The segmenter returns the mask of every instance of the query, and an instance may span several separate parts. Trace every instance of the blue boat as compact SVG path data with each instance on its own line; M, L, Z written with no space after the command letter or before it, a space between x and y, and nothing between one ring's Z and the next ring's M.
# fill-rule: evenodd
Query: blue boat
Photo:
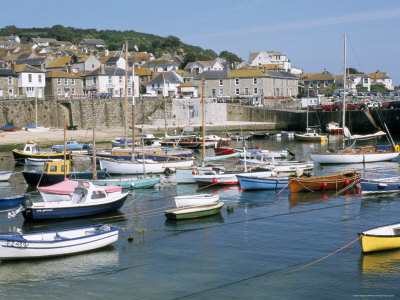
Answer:
M70 200L66 200L47 202L31 202L30 200L24 201L23 206L21 209L24 218L29 221L42 220L59 219L81 217L105 213L120 209L125 202L129 194L128 192L124 193L107 193L103 187L96 186L89 182L88 185L81 188L77 188ZM19 209L10 215L14 217L20 212Z
M25 194L17 194L15 195L0 196L0 209L5 208L14 207L19 205L22 204L23 200L27 199L29 195Z
M236 175L237 178L239 182L240 186L243 190L247 190L268 189L281 189L288 185L290 179L286 178L271 177L259 178L250 176Z
M88 149L88 145L79 143L77 141L69 140L71 141L66 141L66 150L69 151L74 151L79 150ZM59 152L63 152L64 150L64 145L53 145L52 147L52 151Z
M393 193L400 192L400 177L398 176L396 177L392 177L376 179L372 179L360 178L360 182L362 195L376 194Z

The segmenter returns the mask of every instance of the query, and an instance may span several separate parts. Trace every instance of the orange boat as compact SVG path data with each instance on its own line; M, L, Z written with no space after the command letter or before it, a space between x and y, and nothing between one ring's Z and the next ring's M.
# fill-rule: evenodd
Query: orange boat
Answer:
M361 178L361 174L354 171L347 171L343 173L317 177L289 177L289 187L291 192L313 191L330 190L337 190L349 185Z

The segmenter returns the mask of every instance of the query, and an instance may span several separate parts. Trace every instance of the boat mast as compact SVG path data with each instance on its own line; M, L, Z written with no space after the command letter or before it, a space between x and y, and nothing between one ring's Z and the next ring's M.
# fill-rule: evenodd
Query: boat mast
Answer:
M63 127L64 131L64 181L66 178L66 117L64 114L64 129Z
M307 107L306 122L306 132L308 132L309 128L308 130L309 126L309 106L308 108L309 104L309 88L308 86L307 93Z
M202 133L203 137L202 142L202 159L204 162L205 152L205 111L204 94L204 80L202 76L202 111Z
M95 134L96 123L95 121L93 128L92 141L93 155L92 160L93 158L93 165L92 169L93 179L96 180L97 180L97 176L96 159L96 151Z
M127 140L127 84L128 72L127 68L128 64L128 41L125 41L125 107L124 105L125 111L125 122L124 126L125 140L125 148L127 148L128 141ZM133 144L133 141L132 142Z
M343 145L344 147L345 139L345 121L346 103L346 99L345 101L346 95L346 65L347 47L347 36L345 33L344 38L344 63L343 82L343 109L342 107L343 112L342 121L343 141Z
M35 126L38 127L38 109L37 104L38 106L37 102L37 99L36 90L35 93Z

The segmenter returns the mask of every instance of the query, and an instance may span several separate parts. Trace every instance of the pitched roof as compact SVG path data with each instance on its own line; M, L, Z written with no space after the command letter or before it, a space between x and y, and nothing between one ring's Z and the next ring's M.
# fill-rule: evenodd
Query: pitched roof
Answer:
M63 67L71 62L71 56L64 56L56 58L55 59L51 61L47 64L46 68L58 68Z
M85 38L81 40L81 43L89 45L105 45L107 44L103 41L105 40L99 39L89 39Z
M278 71L268 70L268 75L272 77L285 78L290 79L294 79L298 80L298 77L293 74L289 72L282 71Z
M180 87L199 87L191 82L188 81L180 85Z
M156 59L149 61L144 64L143 66L147 67L164 66L168 66L172 65L177 66L177 64L170 60L160 59Z
M226 70L207 70L196 76L194 79L198 80L205 79L219 79L226 78L228 77L227 73L228 74Z
M164 82L168 82L174 84L179 84L184 82L178 76L175 72L161 72L160 74L148 83L149 84L164 84Z
M101 67L97 69L90 72L91 73L86 74L86 76L125 76L125 70L120 68L110 67L105 67L104 70L104 74L101 74ZM132 76L132 71L128 71L128 76Z
M45 73L45 72L41 70L26 64L22 64L20 65L16 65L14 71L17 73L25 72L32 73Z
M306 81L321 80L333 80L336 78L331 73L327 72L322 72L324 73L306 73L302 75L301 76L302 79Z
M177 70L176 72L183 77L190 77L192 78L193 76L194 75L184 70Z
M257 68L258 69L247 69L233 70L228 73L228 77L264 77L266 76L263 71Z
M73 74L68 73L64 71L58 70L51 70L53 71L46 72L46 78L80 78L80 77Z
M14 76L14 77L18 76L14 71L14 70L7 68L0 68L0 76Z
M108 57L108 59L104 62L107 64L116 64L117 62L120 58L121 57L117 56L115 57Z
M153 74L153 71L147 68L135 68L135 75L142 76L149 76Z
M45 63L46 59L46 57L39 57L37 58L23 59L19 59L15 60L16 65L27 64L33 66L40 66Z
M377 72L367 74L370 78L374 80L379 79L389 79L390 77L388 76L386 72L382 72L379 70L375 71Z
M41 38L37 37L39 38L34 38L30 39L33 41L31 42L38 43L54 43L58 41L56 39L48 38Z

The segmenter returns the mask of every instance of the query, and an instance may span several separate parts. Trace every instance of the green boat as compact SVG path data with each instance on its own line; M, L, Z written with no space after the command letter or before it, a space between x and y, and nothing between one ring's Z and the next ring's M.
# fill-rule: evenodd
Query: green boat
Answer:
M181 220L197 218L205 217L215 215L220 213L221 209L224 204L223 202L217 202L212 204L193 206L189 206L165 211L164 213L167 219L176 220Z
M115 178L100 180L91 180L92 183L96 185L106 186L107 185L115 185L122 186L122 188L130 189L134 189L145 188L154 187L157 183L161 182L159 177L154 177L152 178L146 178L142 179L134 178Z

